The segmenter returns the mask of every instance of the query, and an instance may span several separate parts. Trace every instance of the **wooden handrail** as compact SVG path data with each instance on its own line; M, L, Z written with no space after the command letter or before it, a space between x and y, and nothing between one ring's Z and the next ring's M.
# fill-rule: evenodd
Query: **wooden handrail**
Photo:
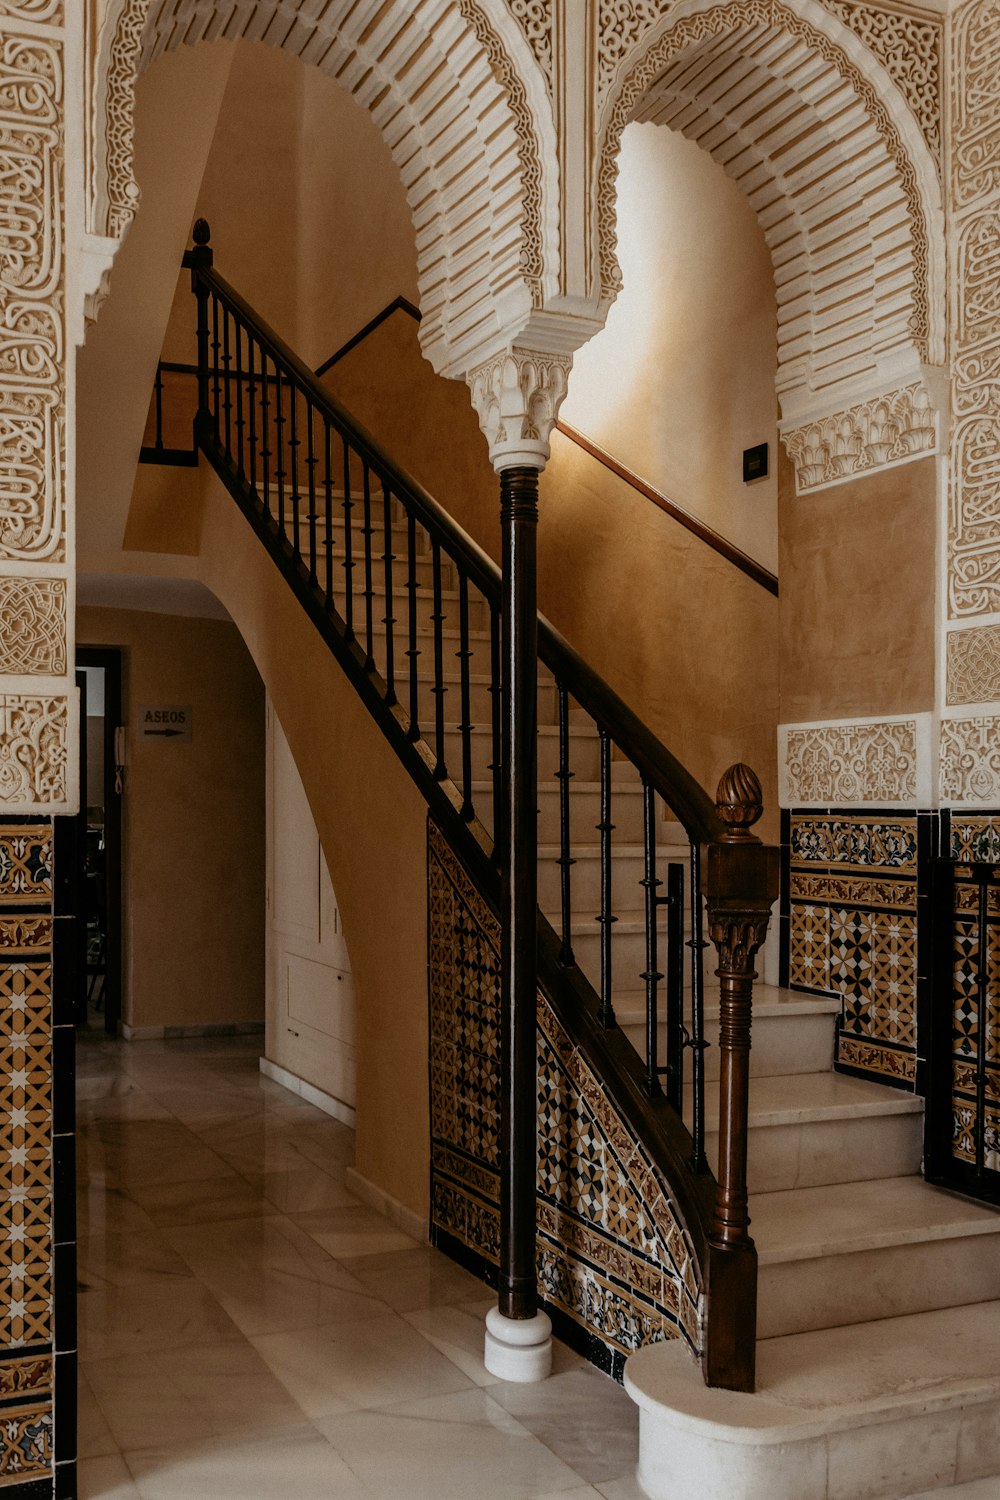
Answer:
M560 420L556 424L557 430L616 476L628 484L747 576L777 598L779 591L778 578L734 544L662 493L579 430Z
M198 271L201 278L228 301L248 328L279 357L287 374L342 434L348 434L355 449L374 471L384 476L398 495L406 496L427 532L463 569L488 600L499 609L501 598L501 573L496 563L433 497L387 454L375 438L342 406L279 335L212 266ZM653 784L692 839L701 845L719 837L723 829L714 804L702 787L610 687L541 614L538 618L538 653L542 661L563 678L573 698L609 731L616 745L629 756Z
M418 308L406 298L400 295L387 305L315 370L316 377L321 377L341 359L363 341L383 322L397 310L404 311L417 322L421 322L421 314Z

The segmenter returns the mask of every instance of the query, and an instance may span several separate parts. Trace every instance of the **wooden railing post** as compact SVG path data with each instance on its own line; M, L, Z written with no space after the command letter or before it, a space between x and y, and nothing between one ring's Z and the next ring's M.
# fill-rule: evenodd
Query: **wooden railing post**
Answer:
M762 790L755 774L746 765L734 765L721 777L716 806L727 831L720 840L708 846L703 885L711 937L718 953L720 990L720 1086L718 1179L715 1207L709 1237L706 1328L703 1368L706 1384L739 1391L754 1391L758 1255L749 1231L747 1172L749 1078L754 958L766 935L771 907L779 888L779 849L763 845L750 830L762 813Z

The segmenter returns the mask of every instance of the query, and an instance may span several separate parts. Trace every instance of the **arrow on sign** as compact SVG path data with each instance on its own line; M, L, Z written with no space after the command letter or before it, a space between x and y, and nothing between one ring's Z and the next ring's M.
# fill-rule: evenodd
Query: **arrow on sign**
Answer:
M169 728L161 729L144 729L144 737L158 736L167 737L174 737L179 736L184 732L180 730Z

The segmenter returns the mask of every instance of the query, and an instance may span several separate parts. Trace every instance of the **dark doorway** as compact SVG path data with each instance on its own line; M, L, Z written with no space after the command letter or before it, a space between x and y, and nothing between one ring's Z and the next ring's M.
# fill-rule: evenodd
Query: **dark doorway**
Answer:
M90 1018L102 1016L105 1031L117 1035L122 1006L122 842L121 813L124 731L122 725L122 652L111 647L80 647L77 651L77 667L87 672L86 721L81 727L81 740L88 748L81 753L81 820L85 825L83 836L85 840L82 905L87 924L85 982Z

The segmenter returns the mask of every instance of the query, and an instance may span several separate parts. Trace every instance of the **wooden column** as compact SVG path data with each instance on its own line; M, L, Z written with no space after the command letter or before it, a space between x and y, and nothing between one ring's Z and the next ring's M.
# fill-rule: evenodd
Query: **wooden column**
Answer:
M735 765L721 778L716 805L727 830L722 840L708 846L704 883L711 937L718 951L720 990L720 1102L718 1186L709 1242L707 1289L708 1307L703 1369L707 1385L752 1392L755 1384L757 1254L749 1229L747 1165L749 1078L754 958L766 935L771 906L779 890L779 850L762 844L750 830L763 811L760 783L748 766Z
M496 812L504 849L502 892L501 1197L501 1239L498 1307L501 1314L510 1319L531 1319L537 1312L535 1253L536 1223L536 1177L537 1047L536 1043L537 775L536 727L537 665L536 539L538 515L538 469L519 465L500 471L502 544L502 723L503 807Z

